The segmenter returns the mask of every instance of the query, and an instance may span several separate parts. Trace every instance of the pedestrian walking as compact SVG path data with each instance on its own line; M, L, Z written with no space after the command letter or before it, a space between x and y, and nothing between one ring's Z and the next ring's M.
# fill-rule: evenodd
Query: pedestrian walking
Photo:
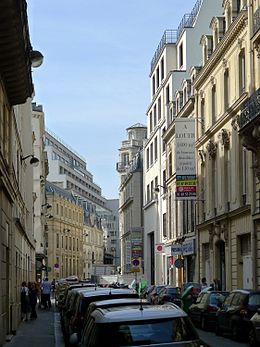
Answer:
M51 287L52 285L51 289L51 293L52 295L51 296L53 300L55 297L55 286L56 282L54 278L51 283Z
M30 307L29 300L29 290L25 281L23 281L21 285L20 293L21 301L21 319L27 321L28 321L28 316Z
M216 278L214 278L212 283L209 285L214 289L212 290L217 290L215 291L220 290L221 290L221 285L220 281Z
M52 285L51 286L51 282L49 282L48 278L45 278L41 286L41 290L42 292L41 297L42 301L41 302L46 310L48 307L50 310L51 306L51 302L50 298Z
M30 318L32 319L36 319L37 317L36 309L37 299L37 290L36 285L35 283L31 283L31 285L29 289L29 298L31 311Z
M201 289L207 288L208 286L207 281L206 283L206 279L204 276L201 280Z

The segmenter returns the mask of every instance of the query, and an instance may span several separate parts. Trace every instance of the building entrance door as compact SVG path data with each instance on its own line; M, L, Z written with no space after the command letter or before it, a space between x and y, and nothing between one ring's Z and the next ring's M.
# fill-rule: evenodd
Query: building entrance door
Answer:
M226 289L226 278L225 259L225 242L221 240L217 243L218 267L218 273L221 286L221 289L224 290Z

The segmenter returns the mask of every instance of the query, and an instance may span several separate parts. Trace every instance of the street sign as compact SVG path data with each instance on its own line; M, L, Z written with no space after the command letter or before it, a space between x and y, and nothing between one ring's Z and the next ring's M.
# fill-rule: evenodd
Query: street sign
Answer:
M183 259L176 259L174 263L175 267L178 268L182 268L184 265Z
M141 262L141 258L133 258L131 262L131 272L140 272Z

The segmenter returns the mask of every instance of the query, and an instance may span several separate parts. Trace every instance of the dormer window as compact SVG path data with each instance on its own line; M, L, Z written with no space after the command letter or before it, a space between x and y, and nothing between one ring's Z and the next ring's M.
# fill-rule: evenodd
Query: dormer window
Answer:
M211 55L213 51L213 37L209 35L203 35L200 42L202 46L203 64L204 66Z
M216 47L218 44L222 39L225 33L225 18L224 16L220 17L213 17L211 22L210 26L212 30L212 53L216 48Z

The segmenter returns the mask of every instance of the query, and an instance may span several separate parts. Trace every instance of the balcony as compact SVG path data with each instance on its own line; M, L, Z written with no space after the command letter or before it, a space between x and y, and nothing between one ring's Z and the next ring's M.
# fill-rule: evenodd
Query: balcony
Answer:
M126 173L126 171L129 167L129 163L127 166L127 164L123 162L120 162L116 163L116 168L117 172L122 173Z
M239 122L239 133L242 139L243 146L255 154L254 159L253 167L255 171L256 176L260 179L260 116L260 87L242 104L240 117Z
M259 89L255 91L255 93L250 96L243 104L241 109L240 122L240 132L248 125L253 123L260 114L260 87Z

